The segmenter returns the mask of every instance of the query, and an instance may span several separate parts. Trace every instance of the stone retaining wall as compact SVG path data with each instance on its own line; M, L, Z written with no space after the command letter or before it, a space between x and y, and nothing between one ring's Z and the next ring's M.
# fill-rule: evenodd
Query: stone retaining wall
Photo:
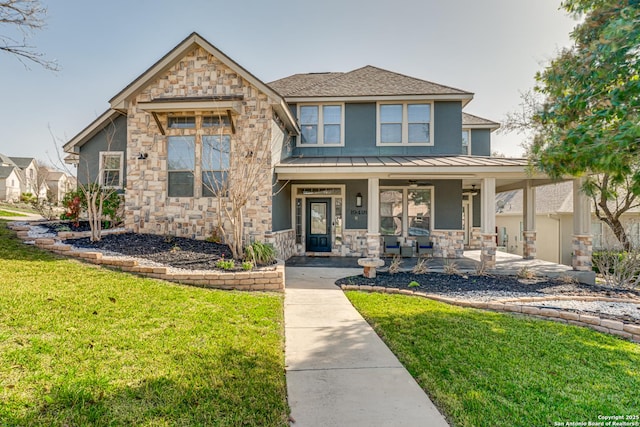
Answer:
M284 263L280 261L275 267L268 267L246 272L230 272L202 270L193 271L185 270L178 272L169 267L144 266L140 265L137 260L116 256L109 256L97 251L79 251L74 249L72 245L61 243L62 236L55 238L33 238L28 235L30 226L8 226L17 232L19 238L26 240L33 240L37 247L62 255L81 259L94 264L117 268L123 271L138 274L143 276L202 287L229 290L262 291L284 291L285 285L285 272ZM81 233L66 232L61 234L68 238L85 237L87 232ZM120 229L121 233L126 231Z
M582 297L563 297L559 296L546 298L523 298L501 302L482 302L462 301L444 297L439 295L418 292L408 289L386 288L368 285L342 285L341 287L344 291L351 290L397 294L416 296L463 307L492 310L496 311L518 313L553 321L591 328L598 331L622 337L640 344L640 326L615 320L601 318L596 316L549 308L544 308L522 305L517 303L551 300L572 300L593 301L628 302L630 301L612 298Z

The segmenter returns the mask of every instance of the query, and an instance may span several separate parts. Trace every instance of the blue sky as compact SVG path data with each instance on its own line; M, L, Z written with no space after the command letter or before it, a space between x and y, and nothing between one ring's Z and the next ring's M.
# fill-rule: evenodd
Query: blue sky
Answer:
M476 96L464 111L497 121L518 106L520 93L534 86L534 76L560 48L569 45L569 34L576 22L559 9L560 0L393 0L326 0L314 3L297 0L250 1L184 0L180 2L160 0L113 0L106 2L91 0L42 0L48 11L45 28L28 40L49 58L57 60L62 70L54 73L33 65L28 70L12 56L0 52L0 154L35 157L42 160L57 159L56 150L109 107L107 101L192 32L196 31L264 82L303 72L347 71L366 65L372 65L473 92ZM523 136L515 134L493 135L493 148L510 156L520 156ZM7 34L8 29L0 27L0 33Z

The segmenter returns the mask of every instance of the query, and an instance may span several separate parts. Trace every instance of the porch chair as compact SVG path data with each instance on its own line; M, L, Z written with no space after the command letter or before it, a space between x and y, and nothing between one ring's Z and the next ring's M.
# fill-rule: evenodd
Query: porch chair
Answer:
M400 245L397 236L393 235L387 235L383 237L383 254L395 254L400 255Z
M418 256L426 255L427 256L433 256L433 245L428 236L417 236L416 239L417 252Z

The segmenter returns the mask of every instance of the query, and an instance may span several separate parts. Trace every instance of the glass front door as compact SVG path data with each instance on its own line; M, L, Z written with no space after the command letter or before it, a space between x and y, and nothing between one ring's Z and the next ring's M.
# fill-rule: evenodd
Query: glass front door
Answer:
M332 247L331 236L331 198L326 198L322 199L308 198L306 201L306 251L311 252L330 252Z

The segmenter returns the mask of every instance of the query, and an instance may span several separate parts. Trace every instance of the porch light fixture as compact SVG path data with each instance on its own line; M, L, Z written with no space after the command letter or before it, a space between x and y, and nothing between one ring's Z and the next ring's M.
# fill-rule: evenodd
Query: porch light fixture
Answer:
M140 160L144 160L148 158L148 153L145 153L141 152L138 157L137 159Z
M356 198L356 207L362 207L362 197L361 193L357 193Z

